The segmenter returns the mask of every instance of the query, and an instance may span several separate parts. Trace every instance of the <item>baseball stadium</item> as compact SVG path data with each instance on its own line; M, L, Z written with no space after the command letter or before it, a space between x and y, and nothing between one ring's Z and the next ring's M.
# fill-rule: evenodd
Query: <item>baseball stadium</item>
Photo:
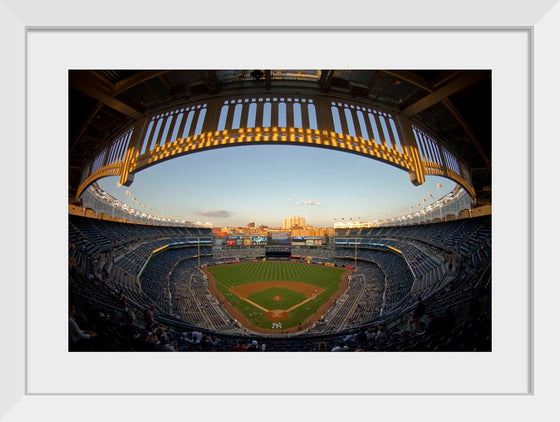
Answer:
M491 71L479 70L120 70L70 70L68 76L69 101L68 240L69 284L69 351L169 352L317 352L324 351L407 352L492 352L491 281L492 266L491 101ZM141 175L173 163L196 167L195 160L219 151L227 154L275 146L280 150L319 154L327 151L340 159L331 172L351 173L342 160L347 156L359 157L368 165L385 167L404 175L408 188L418 190L437 181L437 189L409 207L392 208L389 200L378 205L388 210L378 218L335 218L321 235L301 235L286 227L262 227L259 233L222 234L210 223L195 217L174 218L163 214L135 194ZM210 189L197 178L212 178L212 168L206 168L191 183L190 203L201 203ZM121 199L107 188L107 180L113 180L125 195ZM161 192L172 190L170 181L154 187ZM231 182L233 194L239 195L245 187ZM287 180L275 180L269 190L279 189ZM288 160L283 163L286 174L295 173ZM234 169L232 162L220 161L214 165ZM298 202L318 209L318 200ZM264 192L252 195L255 201L264 201ZM352 204L340 204L352 215ZM248 213L244 221L256 220ZM368 197L367 188L358 195Z

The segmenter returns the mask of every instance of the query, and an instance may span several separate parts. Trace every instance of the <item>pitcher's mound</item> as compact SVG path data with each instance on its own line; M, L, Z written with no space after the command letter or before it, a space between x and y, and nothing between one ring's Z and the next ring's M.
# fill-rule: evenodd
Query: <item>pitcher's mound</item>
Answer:
M268 320L275 321L281 321L286 320L289 316L289 312L288 312L284 310L274 310L266 312L266 316Z
M273 300L278 301L282 300L282 297L280 296L275 296L274 295Z

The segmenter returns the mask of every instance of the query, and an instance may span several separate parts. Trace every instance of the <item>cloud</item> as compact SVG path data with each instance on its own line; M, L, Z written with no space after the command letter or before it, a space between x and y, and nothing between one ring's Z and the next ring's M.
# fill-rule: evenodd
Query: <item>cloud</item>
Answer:
M286 197L285 201L289 202L293 200L291 198L287 198Z
M310 200L306 201L296 202L296 205L308 205L318 206L322 205L318 202L314 200Z
M226 218L232 216L233 214L232 212L225 210L216 210L212 211L207 211L201 212L198 214L204 216L209 217L219 217Z

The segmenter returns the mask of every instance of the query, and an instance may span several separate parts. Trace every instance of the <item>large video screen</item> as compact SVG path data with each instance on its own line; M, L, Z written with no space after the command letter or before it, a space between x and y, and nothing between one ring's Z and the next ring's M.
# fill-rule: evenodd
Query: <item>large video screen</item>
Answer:
M275 231L273 232L269 232L268 234L267 245L270 246L291 246L291 233L289 232L285 232Z
M267 240L267 238L263 236L256 236L252 237L253 244L262 244L266 242Z

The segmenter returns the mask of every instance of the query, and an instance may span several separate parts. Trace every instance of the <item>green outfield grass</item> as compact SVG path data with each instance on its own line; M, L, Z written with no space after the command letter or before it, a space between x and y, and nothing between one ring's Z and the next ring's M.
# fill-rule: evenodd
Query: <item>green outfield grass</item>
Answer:
M346 270L342 268L312 265L292 262L253 262L248 263L209 267L206 269L213 274L218 289L230 303L256 324L265 328L274 328L272 322L266 318L265 312L230 292L232 288L245 284L263 281L293 281L305 283L320 287L325 291L314 299L291 311L288 319L282 322L282 328L288 328L296 326L309 317L338 290L342 276ZM267 309L287 309L305 300L306 296L300 292L276 287L260 291L252 294L248 299ZM274 296L282 297L281 301L272 300Z

